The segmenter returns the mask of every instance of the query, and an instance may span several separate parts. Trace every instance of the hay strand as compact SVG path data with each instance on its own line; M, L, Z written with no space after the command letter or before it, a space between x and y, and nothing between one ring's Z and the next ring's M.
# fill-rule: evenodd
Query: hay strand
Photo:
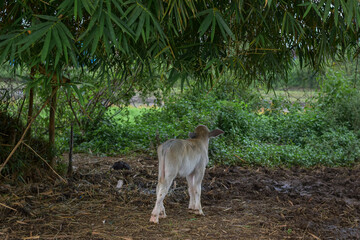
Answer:
M25 146L29 148L32 152L40 158L52 171L56 175L65 183L67 183L67 180L66 180L59 175L50 165L46 160L42 157L30 146L24 142L22 142Z

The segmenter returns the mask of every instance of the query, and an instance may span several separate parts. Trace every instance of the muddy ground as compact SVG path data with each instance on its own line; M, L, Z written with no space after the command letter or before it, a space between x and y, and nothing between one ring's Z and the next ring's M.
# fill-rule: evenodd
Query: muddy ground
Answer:
M240 167L212 167L207 169L203 184L202 203L205 216L199 217L187 211L188 199L186 182L178 178L171 189L165 201L168 217L156 225L149 222L150 214L155 202L155 194L157 167L157 159L145 157L100 157L85 155L76 155L74 164L76 171L67 183L45 177L41 183L33 183L15 187L4 183L0 185L0 239L360 239L360 167L350 168L333 168L319 167L311 169L294 168L290 169L274 168L276 169ZM126 162L131 166L131 170L109 170L113 163L120 160ZM124 184L120 189L115 188L119 180L123 180Z

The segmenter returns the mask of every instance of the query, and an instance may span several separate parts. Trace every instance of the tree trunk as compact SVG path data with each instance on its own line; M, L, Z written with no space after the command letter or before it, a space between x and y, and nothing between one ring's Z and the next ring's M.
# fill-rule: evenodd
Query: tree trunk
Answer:
M33 86L30 90L29 95L28 113L27 116L27 125L29 124L32 118L33 112L33 106L34 94L34 90ZM31 127L28 131L27 136L29 139L31 136Z
M56 110L57 94L58 87L57 86L53 86L52 89L52 96L50 104L50 109L49 128L49 156L50 164L53 168L55 165L55 114Z
M72 162L73 148L73 123L71 123L70 135L69 150L69 156L68 169L67 173L68 177L72 176L72 164L73 160Z
M29 124L32 118L33 113L33 109L34 93L34 88L33 86L30 90L29 95L28 116L27 114L27 125ZM31 68L30 76L31 80L34 80L35 70L34 66L33 68ZM29 128L27 135L27 136L30 140L31 134L31 128Z

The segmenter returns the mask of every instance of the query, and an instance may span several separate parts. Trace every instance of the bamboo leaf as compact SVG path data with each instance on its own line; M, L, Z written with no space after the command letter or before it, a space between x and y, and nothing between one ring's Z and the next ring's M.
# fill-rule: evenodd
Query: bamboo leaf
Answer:
M82 1L80 0L78 0L78 13L79 19L82 19L83 18L82 9Z
M338 24L339 10L339 0L334 0L334 19L335 25L337 28Z
M146 15L145 19L145 23L146 27L145 32L146 39L148 40L150 35L151 30L150 21L150 16L148 15Z
M117 44L117 38L116 38L114 29L111 21L109 15L106 16L107 27L109 31L110 35L110 38L112 42L116 47Z
M78 41L80 41L90 32L97 21L101 14L101 11L103 11L99 8L98 7L95 13L91 18L90 22L85 32L84 32L79 36Z
M25 29L28 33L28 31L33 32L34 32L41 29L51 27L49 26L53 25L54 22L52 21L48 21L34 25L29 28Z
M119 27L123 30L121 31L123 31L132 36L136 35L135 34L132 29L129 28L127 24L112 13L110 15L111 20Z
M15 61L16 48L15 44L12 44L11 46L11 50L10 61Z
M5 48L2 53L0 57L0 64L2 64L6 57L5 57L8 53L11 46L13 45L11 41L10 43L8 42L7 46Z
M99 28L100 29L99 34L100 36L103 35L104 27L105 23L104 25L105 18L104 15L101 15L100 19Z
M58 23L58 24L62 29L68 37L69 39L74 40L74 38L72 34L66 26L61 22Z
M73 0L66 0L62 1L60 5L59 5L57 9L59 10L58 12L59 14L63 14L65 12L70 8L72 8L73 4Z
M41 62L44 62L47 56L49 51L49 47L52 33L51 29L50 29L47 34L44 42L44 45L41 52Z
M71 51L69 53L73 64L76 68L78 65L78 61L77 61L73 50L71 49L70 48Z
M52 21L56 22L57 20L58 22L59 18L53 16L43 15L33 15L35 16L45 20Z
M148 9L142 5L138 3L142 8L143 10L144 11L149 15L153 22L153 24L157 30L159 34L163 39L163 40L167 39L167 38L161 27L161 26L158 21Z
M128 22L127 21L128 26L131 26L138 18L142 12L143 11L141 7L136 7L130 16Z
M59 52L62 52L62 45L61 40L58 33L57 27L54 27L52 30L53 37L56 43L57 48Z
M198 31L200 34L200 36L204 35L204 34L208 29L212 22L213 16L213 12L209 13L201 24Z
M286 18L287 12L285 12L282 23L281 31L281 35L285 34L284 33L284 31L286 24Z
M55 61L54 67L56 67L59 61L61 54L61 52L57 50L56 52Z
M71 45L69 40L68 37L63 34L61 34L59 35L62 41L63 49L67 48L71 48Z
M26 49L30 47L30 45L31 45L44 36L45 34L48 30L48 28L43 27L45 28L33 32L27 36L22 40L18 43L16 44L18 45L22 45L20 44L26 43L17 51L20 53L24 51Z
M230 36L232 40L235 40L235 37L231 30L225 22L220 13L217 11L215 15L219 25L220 27L221 25L220 29L224 29L229 36ZM224 37L225 38L226 38L225 34Z
M138 25L137 30L135 34L135 41L137 41L140 36L141 32L142 32L145 20L145 13L142 13L141 17L140 15L140 20ZM143 40L146 41L146 39Z
M91 54L92 56L95 52L100 38L100 30L98 27L95 31L95 35L92 42Z
M312 4L312 6L315 11L320 18L322 18L322 17L318 8L315 4ZM320 4L320 6L321 6L321 5Z
M6 40L5 40L1 42L0 43L0 48L8 44L12 39L8 39Z
M65 59L67 65L69 61L68 60L68 49L65 45L67 44L65 42L63 49L63 51Z
M211 8L200 12L196 14L196 17L200 17L200 16L208 14L213 13L214 10L215 9Z
M10 40L10 39L15 37L19 35L15 33L13 34L8 34L0 35L0 40ZM0 44L0 46L4 45L2 41Z
M303 16L303 19L306 17L312 8L312 6L313 8L312 3L310 3L307 8Z
M97 29L93 29L89 34L84 40L83 42L82 40L82 46L80 51L83 52L88 52L88 50L86 50L90 44L94 41L95 37L95 36Z
M332 1L333 0L327 0L325 7L323 19L324 22L328 21L327 20L327 18L330 12L330 5Z
M346 22L348 26L352 27L352 19L354 15L352 14L354 13L353 10L354 5L353 1L348 1L347 4L348 5L347 8L348 10L347 15Z
M208 62L203 70L204 71L205 71L209 68L215 63L219 61L218 60L217 58L214 58L212 59Z
M355 11L356 15L355 17L356 25L356 31L357 33L360 25L360 11L358 10Z
M92 14L92 10L90 10L94 8L91 1L87 0L81 0L82 4L87 12L90 14Z
M75 84L72 84L71 86L74 91L75 92L77 97L78 97L79 101L82 106L85 106L84 101L84 100L83 96L78 88Z
M128 53L129 51L129 49L127 41L125 37L123 37L122 40L122 46L125 53Z
M105 34L103 35L103 39L105 47L105 50L108 55L112 54L111 53L111 50L108 37L107 36L108 34L105 29Z
M124 15L127 16L132 12L134 8L136 8L137 5L133 3L135 3L136 2L132 2L133 4L127 7L126 11L125 11Z
M74 17L76 21L77 17L78 9L77 11L78 5L78 0L74 0Z
M211 42L212 44L215 34L216 20L214 15L212 21L211 37Z
M122 17L123 15L125 18L126 15L124 11L122 9L117 0L112 0L112 2L115 6L117 10L118 10Z

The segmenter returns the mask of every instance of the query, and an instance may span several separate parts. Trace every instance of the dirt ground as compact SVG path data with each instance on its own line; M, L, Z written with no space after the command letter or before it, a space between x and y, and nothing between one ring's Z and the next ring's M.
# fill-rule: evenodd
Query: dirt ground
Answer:
M333 168L319 167L311 169L294 168L290 169L274 168L276 169L240 167L212 167L207 170L203 183L202 196L202 203L205 216L198 217L187 210L188 202L187 186L184 180L177 178L164 203L168 217L160 220L158 225L149 222L150 215L155 202L155 192L157 176L157 160L149 157L99 157L80 154L75 156L74 162L75 174L65 183L45 176L41 183L33 183L20 186L14 186L2 183L0 187L0 239L360 239L360 167L350 168ZM121 160L128 163L132 170L109 170L113 163ZM120 189L116 188L119 179L123 181L123 185Z

